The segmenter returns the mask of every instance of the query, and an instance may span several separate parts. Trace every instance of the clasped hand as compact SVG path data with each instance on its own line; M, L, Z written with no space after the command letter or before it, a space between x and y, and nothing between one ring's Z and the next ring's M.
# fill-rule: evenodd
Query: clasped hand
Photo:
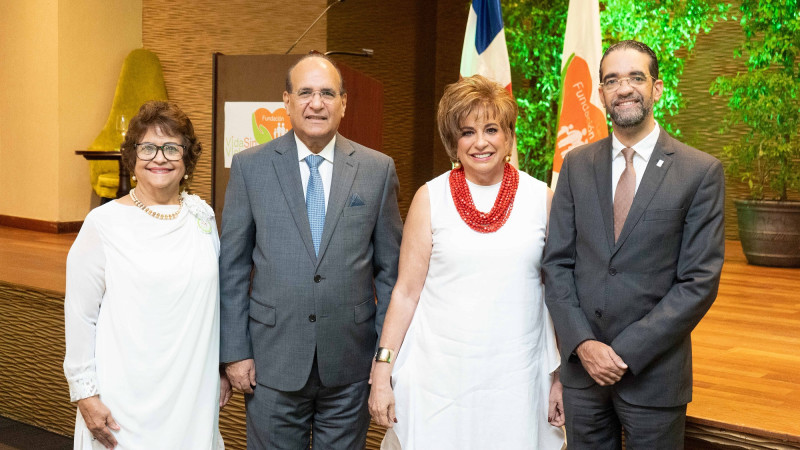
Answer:
M581 361L582 365L589 374L599 385L604 386L612 385L619 381L628 369L628 366L616 352L608 345L596 340L586 340L577 347L576 352Z
M225 367L225 374L233 387L240 390L245 393L249 394L253 394L253 389L256 385L256 376L254 360L252 359L246 359L229 363Z

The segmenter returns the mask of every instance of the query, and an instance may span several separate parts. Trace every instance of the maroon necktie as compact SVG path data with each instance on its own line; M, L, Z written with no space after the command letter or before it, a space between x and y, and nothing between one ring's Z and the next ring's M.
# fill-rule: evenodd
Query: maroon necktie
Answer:
M614 229L615 243L619 237L632 203L635 194L636 182L636 175L633 163L634 150L631 148L626 148L621 151L625 159L625 168L620 177L615 192L613 209L614 221Z

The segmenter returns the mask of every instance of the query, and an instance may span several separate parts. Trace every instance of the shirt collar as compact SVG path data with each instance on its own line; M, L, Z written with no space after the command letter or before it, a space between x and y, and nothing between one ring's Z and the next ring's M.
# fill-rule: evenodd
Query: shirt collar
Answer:
M658 139L660 132L660 125L656 122L653 130L647 136L637 143L632 146L635 152L647 162L651 156ZM616 158L626 146L619 141L616 135L612 133L612 160Z
M323 157L326 161L333 163L334 157L334 151L336 136L334 136L318 154L318 155ZM298 161L303 161L308 155L313 154L303 142L299 138L295 133L294 136L298 152Z

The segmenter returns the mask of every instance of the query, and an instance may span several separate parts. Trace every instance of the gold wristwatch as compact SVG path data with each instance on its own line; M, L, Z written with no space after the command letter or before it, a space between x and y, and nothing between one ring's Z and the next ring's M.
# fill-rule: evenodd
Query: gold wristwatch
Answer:
M379 347L375 354L374 360L377 362L382 362L391 363L393 356L393 351L390 349L382 347Z

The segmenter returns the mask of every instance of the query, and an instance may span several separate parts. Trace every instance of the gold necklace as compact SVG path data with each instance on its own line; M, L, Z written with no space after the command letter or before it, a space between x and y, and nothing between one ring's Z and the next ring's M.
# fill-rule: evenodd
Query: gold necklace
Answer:
M164 214L156 212L150 209L146 206L136 197L135 193L135 189L130 189L130 195L133 202L137 207L141 209L149 215L157 219L164 220L172 220L176 219L179 215L182 209L183 203L183 198L179 196L179 206L178 210L170 214Z

